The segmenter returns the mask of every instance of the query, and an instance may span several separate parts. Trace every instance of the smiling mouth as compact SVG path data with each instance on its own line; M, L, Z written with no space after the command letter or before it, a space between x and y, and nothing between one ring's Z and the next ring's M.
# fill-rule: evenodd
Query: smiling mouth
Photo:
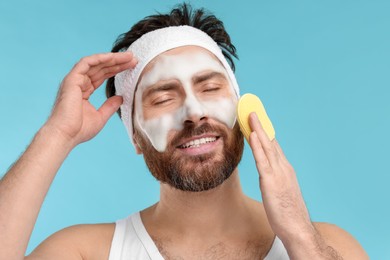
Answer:
M211 143L216 141L220 138L218 137L202 137L204 138L200 138L192 140L183 144L177 147L183 149L192 148L196 148L201 146L205 144Z

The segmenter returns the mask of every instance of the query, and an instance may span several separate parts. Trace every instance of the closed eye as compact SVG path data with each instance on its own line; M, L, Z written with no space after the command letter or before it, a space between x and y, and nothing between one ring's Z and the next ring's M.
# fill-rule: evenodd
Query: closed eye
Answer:
M165 96L161 96L152 101L152 105L157 106L165 104L173 100L173 98L167 95L163 95Z
M214 85L215 84L211 85L206 85L204 89L203 88L203 92L215 92L220 90L222 88L218 85Z

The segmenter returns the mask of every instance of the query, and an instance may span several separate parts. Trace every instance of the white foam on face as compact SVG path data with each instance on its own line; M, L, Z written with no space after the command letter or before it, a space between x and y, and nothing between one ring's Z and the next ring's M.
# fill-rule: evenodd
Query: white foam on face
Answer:
M197 49L197 51L186 52L175 54L170 54L164 53L159 55L157 60L153 64L151 69L144 74L139 82L135 97L135 103L134 120L136 124L148 138L157 151L162 152L166 150L168 140L168 135L171 130L179 130L183 129L185 121L191 118L198 118L207 117L212 118L223 123L230 128L233 128L236 118L235 110L237 101L237 96L236 96L226 71L219 61L206 51ZM176 100L173 102L180 102L180 106L175 107L174 111L159 112L155 115L144 117L143 104L143 95L146 90L160 81L165 81L172 80L178 81L181 88L184 94L182 98L178 96L175 98L184 100ZM218 72L224 75L228 84L228 94L221 97L205 98L193 88L193 76L206 71L209 72Z

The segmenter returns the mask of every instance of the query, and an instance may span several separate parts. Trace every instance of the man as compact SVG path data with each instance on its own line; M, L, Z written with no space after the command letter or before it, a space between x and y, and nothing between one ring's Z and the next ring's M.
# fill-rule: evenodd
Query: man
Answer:
M113 53L95 55L81 59L63 80L51 115L20 159L15 163L0 183L0 259L23 259L31 233L44 198L58 169L70 151L77 145L94 137L118 109L138 153L143 155L151 172L161 183L161 197L158 203L115 224L81 225L67 228L52 235L33 251L26 259L261 259L368 259L367 255L355 239L338 227L328 224L311 222L293 169L288 162L276 140L269 140L255 114L250 115L252 132L249 141L259 173L260 187L264 204L254 201L243 194L240 186L237 167L243 148L243 137L237 125L234 110L240 93L231 68L235 69L231 57L235 55L235 49L219 20L201 10L191 11L187 5L181 5L167 15L155 15L142 20L116 42ZM97 111L87 100L106 79L108 99Z

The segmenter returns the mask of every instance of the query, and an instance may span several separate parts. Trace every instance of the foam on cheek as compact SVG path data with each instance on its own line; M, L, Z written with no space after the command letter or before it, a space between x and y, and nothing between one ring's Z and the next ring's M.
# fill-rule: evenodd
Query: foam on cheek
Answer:
M236 109L237 99L231 98L233 99L221 98L219 100L213 101L203 102L204 106L207 110L208 112L208 116L217 120L224 123L227 126L232 129L234 126L236 119Z
M206 101L198 100L193 91L192 82L192 76L199 72L207 70L211 70L223 73L228 78L222 65L205 53L198 53L196 54L188 54L168 55L164 56L156 62L151 70L145 74L139 84L135 99L136 101L135 118L136 124L148 138L157 151L162 152L166 150L169 131L183 129L185 121L192 117L199 117L207 116L222 122L230 128L233 128L236 118L235 110L237 99L231 86L232 98L220 98ZM169 79L175 79L179 80L183 87L185 92L185 99L182 106L170 113L163 114L146 120L144 119L142 105L142 94L147 87L154 84L160 80L166 80Z

